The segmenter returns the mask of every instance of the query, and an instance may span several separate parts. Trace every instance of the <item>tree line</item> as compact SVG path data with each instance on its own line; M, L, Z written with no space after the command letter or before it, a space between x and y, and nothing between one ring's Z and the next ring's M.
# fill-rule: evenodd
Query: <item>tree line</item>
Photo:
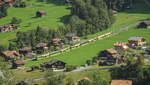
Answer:
M135 0L105 0L108 7L109 8L119 11L122 11L126 9L131 8Z

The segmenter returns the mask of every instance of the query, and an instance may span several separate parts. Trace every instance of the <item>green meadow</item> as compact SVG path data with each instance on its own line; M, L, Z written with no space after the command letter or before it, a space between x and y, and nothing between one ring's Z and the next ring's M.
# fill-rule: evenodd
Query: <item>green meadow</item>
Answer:
M50 3L39 2L36 0L28 0L28 1L26 0L27 3L27 7L25 8L16 8L12 7L8 9L8 16L0 19L0 25L5 25L10 23L13 16L14 17L21 18L23 23L19 24L19 28L18 30L4 33L0 33L0 44L2 45L6 45L6 46L8 45L8 41L15 38L16 34L16 32L21 31L25 31L35 29L38 27L36 26L47 27L45 28L55 29L59 27L60 26L64 25L64 24L68 18L69 14L70 16L70 11L69 7L64 5L56 4L56 2L48 2ZM46 11L47 16L40 18L35 18L37 10L38 11L41 10Z
M40 65L40 63L42 63L48 61L52 59L57 59L61 60L65 62L69 65L75 65L79 66L85 64L86 62L86 60L90 60L93 58L91 57L97 56L98 53L103 50L109 48L113 48L113 44L116 42L123 41L127 42L129 37L136 36L142 36L146 38L148 43L150 43L150 36L147 34L150 34L150 29L137 29L136 27L131 29L130 29L126 31L122 32L119 34L115 36L107 38L107 39L100 40L78 48L72 50L55 56L51 56L47 58L40 59L37 61L30 61L26 62L25 66ZM124 12L119 13L116 17L116 21L111 28L100 33L94 35L90 35L87 37L93 37L106 32L112 31L114 32L122 28L135 23L141 20L149 18L150 17L149 13L150 13L149 5L148 7L142 0L138 0L136 4L133 7L133 8Z

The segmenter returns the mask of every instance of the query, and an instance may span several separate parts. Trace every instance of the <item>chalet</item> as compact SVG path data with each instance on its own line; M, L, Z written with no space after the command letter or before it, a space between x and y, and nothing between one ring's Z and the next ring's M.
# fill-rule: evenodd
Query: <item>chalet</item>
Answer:
M7 5L12 6L14 2L14 0L0 0L0 6L2 6L4 4L9 4Z
M4 51L0 54L2 54L2 56L4 56L6 60L9 60L17 58L17 57L21 55L15 51Z
M125 52L129 47L128 48L128 43L124 42L118 42L114 43L114 45L115 49L119 52Z
M111 85L132 85L132 80L112 80L111 83Z
M48 69L53 69L54 71L58 70L62 70L65 69L65 65L66 63L62 61L56 60L50 60L52 61L42 63L40 66L45 68Z
M25 47L20 49L19 48L19 53L24 55L24 56L28 54L31 54L33 52L31 47Z
M143 37L130 37L128 40L130 48L131 47L138 47L146 45L146 39Z
M12 63L12 68L16 68L19 67L24 66L25 63L22 61L16 61Z
M49 43L49 45L52 45L60 47L61 46L65 43L64 42L62 39L58 38L56 38L52 39Z
M36 45L36 49L48 50L48 46L47 43L40 43Z
M3 32L7 32L12 31L17 29L17 27L13 25L9 24L8 25L0 26L0 33Z
M36 13L36 17L42 17L46 16L46 12L44 11L37 11Z
M111 49L107 49L101 52L99 56L99 60L102 61L107 61L109 64L109 62L115 64L117 64L121 62L122 58L122 56L118 54L117 50L110 48Z
M80 39L77 35L76 37L76 34L72 33L68 33L67 35L66 33L66 37L69 41L76 42L80 41Z
M148 21L143 21L142 23L141 21L137 27L140 28L150 28L150 22Z

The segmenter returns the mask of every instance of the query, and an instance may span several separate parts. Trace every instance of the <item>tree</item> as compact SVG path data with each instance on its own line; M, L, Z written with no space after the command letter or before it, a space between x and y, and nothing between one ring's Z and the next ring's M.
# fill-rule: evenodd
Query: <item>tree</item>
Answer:
M74 82L72 78L70 76L67 80L66 78L67 83L64 85L74 85Z
M92 85L92 83L88 80L84 80L86 79L79 81L77 85Z
M13 17L11 21L11 24L20 24L22 21L22 19L14 17Z
M63 79L66 77L63 75L55 76L55 73L51 70L49 70L46 75L47 80L45 84L43 85L63 85L64 83Z
M8 6L7 5L3 5L1 6L0 7L0 18L7 16L7 12Z

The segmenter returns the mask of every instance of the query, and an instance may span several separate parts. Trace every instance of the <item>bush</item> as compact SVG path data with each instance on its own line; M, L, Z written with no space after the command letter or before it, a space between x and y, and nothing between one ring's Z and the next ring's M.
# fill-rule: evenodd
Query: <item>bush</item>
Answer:
M91 65L92 64L91 60L87 60L86 63L87 65Z
M67 67L66 65L66 70L64 71L69 72L76 69L78 67L69 65Z
M20 24L22 21L22 19L18 18L18 19L15 17L13 17L11 21L11 24Z

